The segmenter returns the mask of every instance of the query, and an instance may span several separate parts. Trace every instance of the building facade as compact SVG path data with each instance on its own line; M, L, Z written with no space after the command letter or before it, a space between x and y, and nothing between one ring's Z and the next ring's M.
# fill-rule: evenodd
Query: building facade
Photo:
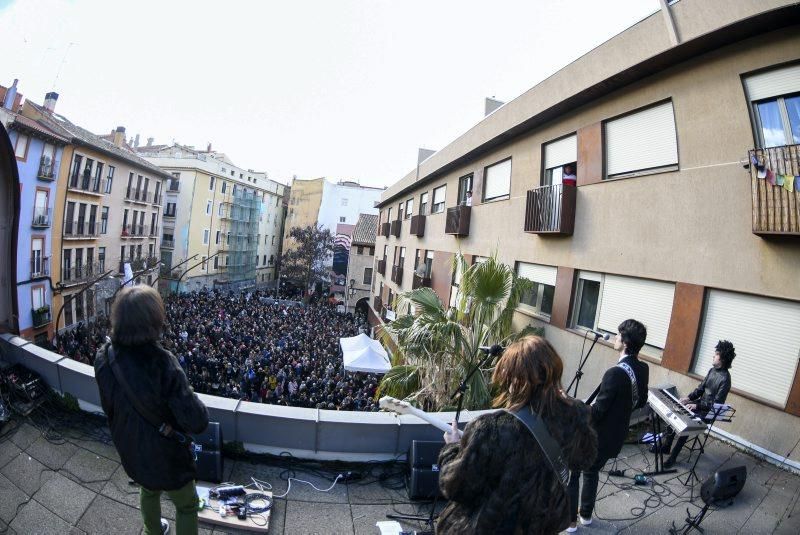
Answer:
M267 285L276 280L278 264L281 252L284 213L283 202L286 186L268 178L265 173L239 168L221 153L174 144L169 146L148 144L137 148L138 153L170 174L171 178L165 192L164 225L162 245L162 258L166 270L164 287L179 291L207 288L234 288L242 286Z
M648 341L640 356L650 364L650 384L674 383L683 394L695 387L709 369L717 340L728 339L737 347L728 402L738 410L735 420L719 429L734 439L782 455L793 447L800 424L800 283L800 182L800 7L789 1L747 1L732 3L685 0L667 6L603 44L496 111L431 157L387 190L381 198L371 316L374 325L393 315L393 297L418 285L431 286L444 303L450 303L458 291L458 275L451 274L452 256L460 251L471 262L493 255L536 284L515 314L515 326L540 325L565 361L565 381L576 371L587 329L615 333L619 322L633 316L648 326ZM587 365L579 396L587 396L618 357L611 346L600 341Z
M347 288L345 302L347 312L360 312L367 313L369 308L370 291L373 279L375 248L377 230L378 216L370 214L360 214L352 235L347 272Z

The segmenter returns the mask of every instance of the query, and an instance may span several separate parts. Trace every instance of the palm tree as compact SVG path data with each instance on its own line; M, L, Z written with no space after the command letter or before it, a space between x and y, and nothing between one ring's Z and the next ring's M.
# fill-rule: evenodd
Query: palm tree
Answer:
M495 344L503 345L528 334L541 334L541 328L528 327L517 333L512 332L513 314L523 294L531 289L532 283L526 279L518 277L512 268L500 262L493 256L485 261L468 267L460 252L454 258L452 271L462 274L455 298L455 306L447 308L432 289L424 287L398 294L396 310L414 309L411 314L400 316L385 328L385 333L394 338L400 350L393 356L393 367L383 378L379 387L379 394L408 400L428 410L440 410L452 407L450 397L471 368L484 356L479 347ZM472 410L486 408L490 405L491 394L488 382L488 368L472 375L464 400L464 407Z

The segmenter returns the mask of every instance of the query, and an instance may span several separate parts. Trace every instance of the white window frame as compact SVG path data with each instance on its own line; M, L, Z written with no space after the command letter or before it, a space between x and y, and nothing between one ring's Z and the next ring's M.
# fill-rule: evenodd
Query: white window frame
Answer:
M547 321L551 318L552 308L550 313L543 311L542 306L544 299L544 293L548 287L552 288L555 294L557 267L521 261L515 262L515 273L520 276L520 268L523 266L530 266L537 274L525 278L534 284L533 291L533 305L520 301L517 308L521 311L531 313ZM553 271L552 275L548 272Z
M413 214L414 202L414 198L412 197L405 202L404 217L404 219L409 219L411 218Z
M512 171L512 158L509 157L484 167L483 202L488 202L508 199L510 196L510 191Z
M431 214L439 213L443 213L445 211L446 203L446 189L448 185L444 184L440 186L433 189L432 201L431 208ZM436 202L438 196L437 192L442 191L441 195L440 202Z
M209 191L214 191L215 189L216 181L214 176L210 176L209 187Z
M204 229L203 232L203 245L208 245L210 237L210 229Z
M25 160L27 157L28 147L30 143L30 138L26 135L21 133L17 133L17 137L15 141L14 152L17 159L21 160Z

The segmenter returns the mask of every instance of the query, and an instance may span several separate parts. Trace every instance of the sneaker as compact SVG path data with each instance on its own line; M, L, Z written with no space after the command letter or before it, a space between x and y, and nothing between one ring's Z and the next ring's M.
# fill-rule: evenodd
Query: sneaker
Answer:
M587 518L585 518L580 515L579 514L578 518L581 524L585 526L591 525L592 523L592 519L591 517Z
M577 525L571 525L564 531L567 533L573 533L577 532L578 528Z
M166 535L168 534L170 530L170 525L169 523L166 519L162 518L160 519L161 527L161 531L162 535Z

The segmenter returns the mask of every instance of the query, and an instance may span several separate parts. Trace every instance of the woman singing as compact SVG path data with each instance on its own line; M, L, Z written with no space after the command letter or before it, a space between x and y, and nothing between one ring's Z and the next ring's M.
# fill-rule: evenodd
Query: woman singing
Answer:
M454 430L445 434L446 444L439 457L441 490L450 501L440 515L436 530L437 534L554 534L566 528L570 523L569 498L530 431L511 413L529 404L534 412L542 417L550 434L561 447L565 461L571 470L591 467L597 451L597 437L590 425L590 412L582 402L565 397L561 389L562 361L549 342L538 336L528 336L509 346L495 368L492 379L498 393L493 406L505 409L480 416L468 424L460 441Z

